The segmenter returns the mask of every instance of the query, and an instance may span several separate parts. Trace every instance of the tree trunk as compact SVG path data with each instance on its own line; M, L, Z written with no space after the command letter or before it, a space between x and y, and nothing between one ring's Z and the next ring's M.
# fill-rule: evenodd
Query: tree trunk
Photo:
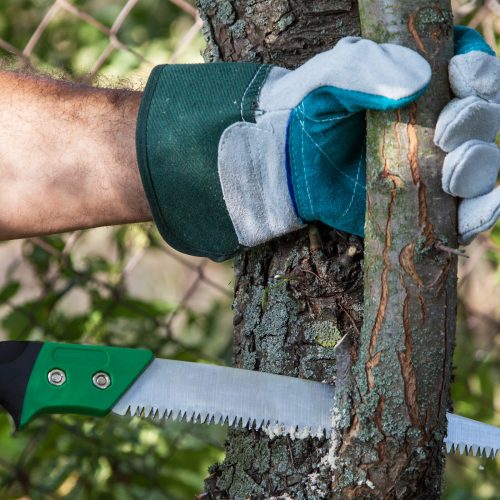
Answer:
M333 441L315 438L293 441L286 437L270 438L258 431L230 430L225 461L212 467L206 483L206 498L340 498L350 495L382 497L391 485L408 482L408 489L395 488L387 497L410 497L426 474L420 473L426 463L433 494L439 489L442 458L438 448L449 391L448 377L454 318L454 260L434 247L438 239L453 246L454 219L448 199L442 212L436 210L443 198L435 174L430 173L442 159L429 145L436 111L423 112L424 108L440 109L448 95L447 86L440 99L419 102L419 107L397 114L399 124L393 129L395 116L370 118L370 195L368 243L370 250L366 305L370 326L378 316L376 339L370 343L371 329L359 334L363 318L363 244L362 239L318 225L239 255L235 260L234 339L234 366L336 383L340 396L337 423L341 434ZM258 61L293 68L319 52L332 47L341 37L360 34L357 2L346 0L198 0L207 42L206 61ZM436 15L424 17L424 11L416 27L425 45L434 35L428 24L435 21ZM433 199L415 221L414 192L424 207L426 196ZM439 84L443 90L445 50L436 63L440 69ZM385 150L380 153L378 126L384 125ZM382 176L376 166L381 157L389 159ZM390 241L376 240L376 223ZM397 460L398 473L394 476L387 463ZM394 20L404 22L403 11L393 13ZM437 23L450 30L449 17ZM377 316L383 298L387 306ZM428 45L427 51L432 54L437 47ZM401 187L397 179L411 181ZM425 340L429 355L422 352ZM421 24L429 36L421 34ZM398 282L401 268L405 273ZM431 463L436 473L429 473ZM390 415L397 410L402 416ZM405 453L413 458L403 460Z
M351 383L338 416L342 434L337 451L334 491L346 498L439 498L444 461L442 443L446 428L446 412L450 405L451 364L455 333L456 303L456 258L444 248L456 245L456 200L442 192L440 178L444 154L433 145L434 126L440 111L450 98L447 69L453 48L452 14L449 0L430 1L398 0L360 0L362 35L380 42L393 42L412 48L428 59L433 69L433 81L425 96L406 109L390 113L368 112L367 165L368 200L365 233L364 321L355 364L349 376Z

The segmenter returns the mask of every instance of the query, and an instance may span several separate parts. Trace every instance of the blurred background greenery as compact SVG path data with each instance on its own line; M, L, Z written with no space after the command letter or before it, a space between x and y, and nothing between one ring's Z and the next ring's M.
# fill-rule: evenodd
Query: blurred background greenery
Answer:
M231 311L232 263L216 264L206 260L183 256L165 246L153 227L146 224L79 232L0 244L0 339L68 341L149 347L159 356L185 360L231 364ZM0 499L20 498L123 499L188 499L203 491L203 479L210 464L222 459L225 428L171 423L165 426L136 419L128 421L117 418L93 419L70 416L43 417L15 436L6 414L0 413ZM201 23L191 2L183 0L0 0L0 56L14 64L97 84L142 87L155 63L202 62ZM500 427L500 224L488 234L482 236L466 249L470 257L461 262L459 284L460 299L453 393L456 412ZM445 483L445 499L500 499L500 459L455 456L448 458ZM497 1L478 2L454 0L455 21L479 29L491 45L500 50L500 7Z

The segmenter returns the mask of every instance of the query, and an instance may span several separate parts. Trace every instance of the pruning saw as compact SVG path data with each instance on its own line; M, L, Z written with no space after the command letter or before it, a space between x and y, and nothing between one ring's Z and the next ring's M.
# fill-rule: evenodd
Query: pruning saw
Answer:
M17 428L22 428L40 414L58 414L71 413L102 417L110 413L131 417L138 416L155 420L174 420L198 423L226 424L232 427L264 429L274 435L288 434L298 438L313 436L331 436L331 412L335 397L335 386L319 382L279 375L205 364L155 358L149 350L102 346L16 341L0 342L0 403L11 415ZM494 458L500 450L500 428L448 413L447 418L447 436L444 441L448 452L458 452Z

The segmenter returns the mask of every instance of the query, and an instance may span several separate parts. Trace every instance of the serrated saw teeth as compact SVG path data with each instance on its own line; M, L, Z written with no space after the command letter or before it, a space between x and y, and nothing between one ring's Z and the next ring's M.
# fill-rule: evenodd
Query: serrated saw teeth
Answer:
M114 406L112 411L120 415L128 414L157 419L229 425L231 427L258 430L273 436L287 435L294 439L310 437L324 438L332 435L332 410L335 406L335 386L327 384L273 374L205 364L172 360L154 359ZM447 435L445 441L447 451L494 457L500 448L500 428L447 412Z
M309 437L324 437L329 435L323 428L313 429L307 426L301 426L262 419L233 415L224 415L220 413L210 414L206 412L188 411L177 409L161 408L148 406L144 407L140 406L134 407L129 406L123 414L125 417L136 417L145 418L156 422L165 421L171 421L202 424L207 424L226 425L232 428L253 430L265 432L270 436L278 436L287 435L294 439L301 439Z
M500 452L500 450L495 448L489 447L483 447L475 445L468 445L464 443L454 443L446 442L446 449L447 453L457 453L463 455L489 458L494 459Z
M271 428L273 432L279 433L308 434L319 426L329 428L331 404L334 396L334 388L326 384L272 374L204 364L196 364L174 360L155 359L113 407L113 412L123 416L128 408L131 414L154 418L228 425L232 427L258 430ZM304 425L311 426L304 430Z

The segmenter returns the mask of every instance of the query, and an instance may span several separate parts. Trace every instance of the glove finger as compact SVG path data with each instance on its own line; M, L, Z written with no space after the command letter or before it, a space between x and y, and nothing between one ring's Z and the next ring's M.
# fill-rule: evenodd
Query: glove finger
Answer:
M458 55L452 58L449 65L449 74L450 84L454 93L458 97L463 98L471 96L477 96L492 102L500 103L500 60L496 57L476 50L476 51Z
M500 149L493 143L488 143L476 140L472 140L463 144L450 153L446 155L443 167L442 186L444 191L454 196L458 196L464 198L470 198L482 195L489 192L494 188L500 165Z
M479 233L487 230L494 225L500 216L500 186L489 193L481 196L462 200L459 205L458 215L459 235L459 239L461 243L466 244L472 240Z
M291 72L281 73L275 78L273 69L262 91L260 102L263 109L270 110L296 107L309 92L325 86L337 88L338 98L348 111L358 111L362 109L395 109L403 106L414 100L424 92L430 82L431 68L427 61L413 50L394 44L378 44L372 41L355 37L347 37L340 40L333 49L317 55L302 66Z
M436 145L446 152L452 151L465 142L475 139L487 142L493 142L500 127L500 104L488 102L480 98L472 96L462 99L454 99L444 107L440 115L436 127L434 141Z
M276 113L272 115L273 123L261 123L258 128L255 124L244 122L237 122L226 129L220 139L218 153L218 170L225 202L240 244L248 247L255 246L290 231L301 227L301 223L295 213L288 189L285 165L285 146L287 113L285 112L282 121ZM283 121L282 127L278 122Z

